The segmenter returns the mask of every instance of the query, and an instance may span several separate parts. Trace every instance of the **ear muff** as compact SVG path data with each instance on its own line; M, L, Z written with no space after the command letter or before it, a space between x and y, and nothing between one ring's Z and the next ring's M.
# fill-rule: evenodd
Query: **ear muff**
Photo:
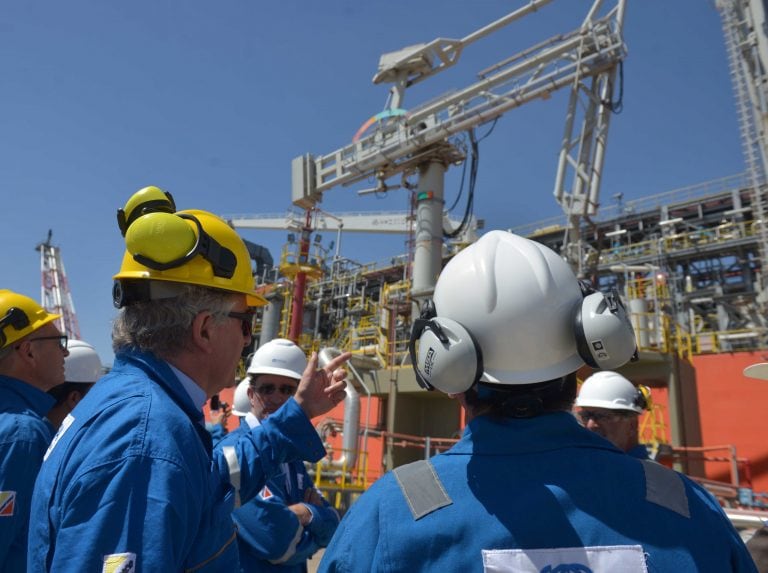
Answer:
M128 229L133 222L140 217L149 213L155 212L174 213L176 210L176 205L171 193L163 191L155 186L150 186L140 190L131 197L123 209L118 209L117 216L118 225L122 235L125 236Z
M434 316L434 307L427 306L419 319L414 322L409 343L409 351L417 382L423 388L429 390L437 389L446 393L461 393L472 387L480 378L483 372L481 352L470 332L458 322L447 318Z
M0 320L0 348L2 348L6 345L7 337L4 331L4 328L11 327L17 331L22 330L30 325L30 320L26 313L21 309L17 307L11 307L8 311Z
M593 289L588 283L580 281L584 297L574 308L574 331L578 353L587 364L594 368L612 370L620 367L631 360L637 360L637 349L634 331L625 308L616 290L606 295Z
M649 386L639 385L637 388L637 394L634 401L634 405L643 410L649 410L649 400L651 392Z
M196 216L183 213L173 213L153 212L144 215L133 222L128 228L125 236L126 248L138 263L152 269L162 271L182 266L199 254L211 264L215 277L232 278L237 265L237 258L231 250L223 246L205 231ZM197 229L196 233L186 221L191 221Z

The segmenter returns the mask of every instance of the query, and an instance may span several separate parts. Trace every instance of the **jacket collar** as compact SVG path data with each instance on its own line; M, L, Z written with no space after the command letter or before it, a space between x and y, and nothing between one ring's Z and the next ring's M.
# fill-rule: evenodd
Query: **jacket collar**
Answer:
M471 455L469 454L496 455L531 453L578 447L606 449L620 452L610 442L579 425L573 415L567 412L554 412L527 419L501 419L483 415L474 418L466 427L462 439L445 454Z
M47 414L56 401L53 397L39 389L21 380L14 378L0 375L0 389L5 389L18 397L20 401L31 409L35 413L42 418Z
M123 373L129 373L133 370L141 370L153 381L163 388L166 392L195 423L204 424L204 417L201 409L196 406L189 394L168 363L152 354L135 350L121 350L116 354L113 371Z

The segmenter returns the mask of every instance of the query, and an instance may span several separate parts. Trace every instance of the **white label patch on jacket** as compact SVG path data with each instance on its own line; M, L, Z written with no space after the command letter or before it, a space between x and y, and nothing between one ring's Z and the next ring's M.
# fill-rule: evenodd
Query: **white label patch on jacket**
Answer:
M120 553L118 554L114 554L106 555L103 560L103 566L102 573L134 573L136 570L136 553Z
M47 460L47 459L59 440L67 430L71 426L75 419L71 414L68 414L63 421L46 451L44 455L43 461Z
M16 491L0 491L0 517L12 517L15 512L15 505Z
M642 546L637 545L631 546L603 546L571 548L496 550L482 550L484 573L611 573L619 571L623 573L648 573Z

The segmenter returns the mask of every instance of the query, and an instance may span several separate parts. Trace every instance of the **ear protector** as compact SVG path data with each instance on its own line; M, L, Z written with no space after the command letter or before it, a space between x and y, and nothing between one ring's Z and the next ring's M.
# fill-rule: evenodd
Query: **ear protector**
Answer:
M642 410L648 410L650 407L650 399L651 391L649 387L644 385L638 385L637 390L637 394L634 400L634 405L635 405Z
M443 317L437 317L433 301L424 304L419 318L414 321L409 342L409 351L417 382L423 388L429 390L437 389L446 393L459 393L467 391L480 380L484 370L481 350L471 332L457 321ZM573 331L577 352L584 362L593 368L608 369L618 368L630 360L637 360L637 350L633 328L619 296L615 290L606 295L593 289L588 283L580 281L583 297L575 306L573 312Z
M229 278L233 276L237 263L236 255L229 249L223 246L204 230L198 218L188 213L166 213L154 212L142 216L130 225L125 236L126 247L136 262L154 270L163 271L182 266L199 254L212 265L214 276ZM197 230L196 234L185 221L193 222Z
M595 290L587 281L579 281L583 296L581 304L575 306L573 321L578 353L587 365L597 369L614 370L631 360L636 361L638 357L635 335L630 319L617 291L613 289L610 293L604 294Z
M170 193L153 186L150 186L143 189L133 195L126 204L125 209L118 209L117 214L117 222L122 235L125 236L128 229L133 222L143 215L154 212L174 213L176 209L175 201Z
M423 388L427 390L438 389L446 393L460 393L466 391L479 379L483 372L483 364L481 350L471 333L457 321L442 317L437 317L433 301L429 300L423 305L420 318L415 320L409 342L409 351L417 382ZM417 340L419 342L418 355L416 348Z
M26 313L21 309L17 307L11 307L4 317L0 318L0 348L5 347L7 339L4 329L9 326L18 331L22 330L30 325L30 320Z

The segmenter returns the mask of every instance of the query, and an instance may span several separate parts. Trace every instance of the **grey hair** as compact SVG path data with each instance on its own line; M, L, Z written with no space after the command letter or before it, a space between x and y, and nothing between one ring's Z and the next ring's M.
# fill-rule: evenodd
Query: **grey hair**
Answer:
M200 312L207 311L212 313L216 322L223 322L236 303L231 293L193 285L178 285L178 295L173 297L134 303L123 308L113 322L112 335L112 343L115 353L131 348L152 353L161 357L171 356L188 348L191 338L190 328L194 319Z

